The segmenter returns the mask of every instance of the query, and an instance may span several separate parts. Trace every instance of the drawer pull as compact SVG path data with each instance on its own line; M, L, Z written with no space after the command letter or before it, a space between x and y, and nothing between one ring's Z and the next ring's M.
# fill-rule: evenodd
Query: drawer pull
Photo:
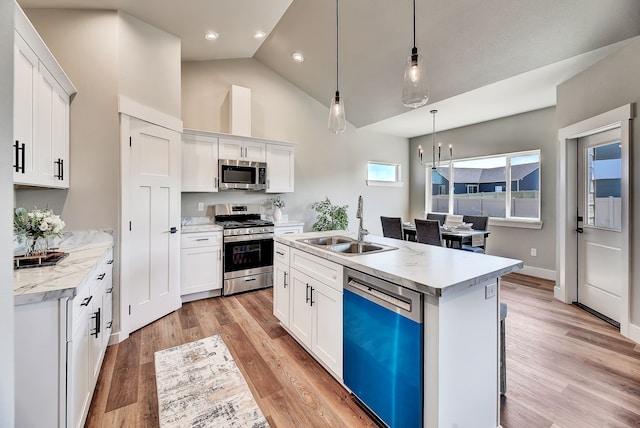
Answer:
M113 264L114 260L112 259L108 261L107 264L109 265Z
M79 305L82 306L88 306L88 305L92 299L93 296L88 296L90 297L85 298L81 304Z
M113 287L111 287L106 290L106 294L111 294L113 289Z
M107 273L102 273L96 278L99 280L103 280L105 278L106 274Z
M210 239L208 238L200 238L196 239L196 241L207 241Z
M283 256L286 254L283 252L279 252L281 251L277 250L276 253L281 256Z
M110 329L112 326L112 321L111 321L107 323L106 328Z

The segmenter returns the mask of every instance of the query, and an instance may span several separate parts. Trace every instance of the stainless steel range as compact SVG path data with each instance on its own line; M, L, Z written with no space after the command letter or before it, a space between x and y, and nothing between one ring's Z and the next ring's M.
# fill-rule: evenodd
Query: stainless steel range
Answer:
M260 219L260 204L220 204L215 206L215 222L223 227L223 295L229 295L251 290L269 287L273 286L273 236L274 226L272 222Z

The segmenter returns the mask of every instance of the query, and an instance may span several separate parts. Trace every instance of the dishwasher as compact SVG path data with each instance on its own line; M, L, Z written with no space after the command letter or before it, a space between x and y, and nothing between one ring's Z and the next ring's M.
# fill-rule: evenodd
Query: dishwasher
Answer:
M352 269L345 269L343 307L344 383L364 406L381 422L392 428L402 428L423 427L423 294Z

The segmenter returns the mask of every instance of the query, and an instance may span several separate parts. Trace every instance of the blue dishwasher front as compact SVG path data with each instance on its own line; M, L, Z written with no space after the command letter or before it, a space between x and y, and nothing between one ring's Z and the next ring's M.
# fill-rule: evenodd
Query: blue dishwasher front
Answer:
M381 421L392 428L401 428L423 427L423 343L422 298L421 294L351 269L347 269L343 301L344 321L344 383Z

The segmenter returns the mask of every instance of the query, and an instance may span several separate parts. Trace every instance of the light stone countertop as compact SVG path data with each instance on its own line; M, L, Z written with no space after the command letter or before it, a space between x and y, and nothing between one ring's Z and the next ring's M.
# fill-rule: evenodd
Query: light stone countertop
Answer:
M21 305L76 296L77 288L91 272L107 249L113 246L113 236L104 231L86 231L68 232L59 240L53 243L62 251L69 254L57 264L53 266L34 268L27 268L14 270L13 282L14 288L14 305Z
M289 220L288 221L284 221L276 222L274 224L275 227L284 226L304 226L305 223L303 221Z
M355 238L357 234L347 231L328 231L297 234L277 235L274 239L279 242L376 277L381 278L419 292L436 296L442 296L451 291L474 286L522 268L524 263L519 260L488 255L371 235L365 236L364 241L396 247L399 249L376 253L359 255L346 255L297 241L301 239L326 236L344 236Z

